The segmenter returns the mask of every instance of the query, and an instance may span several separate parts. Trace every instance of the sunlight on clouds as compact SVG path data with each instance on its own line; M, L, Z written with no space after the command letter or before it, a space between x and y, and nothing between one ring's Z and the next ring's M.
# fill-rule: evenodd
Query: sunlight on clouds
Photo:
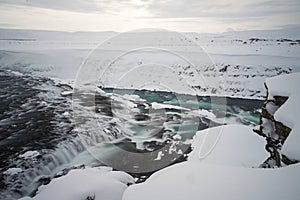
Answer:
M112 30L121 32L134 29L147 28L155 28L170 29L175 31L196 32L222 32L230 28L237 30L254 29L273 29L285 25L299 25L300 11L300 2L297 0L288 0L284 2L277 0L259 0L254 2L250 0L241 1L233 0L226 1L220 0L163 0L159 1L151 0L91 0L87 1L81 0L68 0L62 1L58 0L48 1L30 0L26 1L16 0L0 0L0 28L12 28L39 29L70 31L103 31Z
M145 2L144 2L140 0L133 0L135 1L130 1L125 3L115 2L114 1L110 2L110 8L112 8L111 14L120 16L122 18L126 19L144 17L151 17L151 15L145 6Z
M67 11L56 10L41 8L30 7L20 6L6 6L0 14L0 24L7 22L13 25L17 28L34 29L60 30L71 31L96 31L115 30L124 31L137 28L143 24L138 20L133 23L134 20L130 19L128 16L124 17L119 15L103 14L89 13L82 13Z

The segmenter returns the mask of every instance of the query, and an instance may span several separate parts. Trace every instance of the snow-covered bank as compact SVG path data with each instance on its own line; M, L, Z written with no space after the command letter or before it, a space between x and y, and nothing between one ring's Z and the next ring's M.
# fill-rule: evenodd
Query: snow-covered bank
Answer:
M246 200L261 199L298 199L300 194L298 187L300 180L300 164L278 169L269 169L255 168L267 157L267 153L264 149L265 140L255 134L250 127L231 125L227 125L198 132L193 143L194 149L187 162L180 163L164 169L155 173L144 183L133 185L128 188L124 193L123 200L156 199L173 200L190 199L188 200L209 199L242 199Z
M131 186L125 193L123 200L146 199L205 199L218 199L218 196L209 196L210 193L215 193L219 189L224 190L222 199L231 199L229 195L237 190L226 192L225 185L232 183L232 187L238 183L242 183L243 178L247 178L247 176L234 178L233 174L238 174L244 171L256 171L250 167L256 166L262 162L267 155L264 149L264 139L259 137L253 133L250 127L238 125L227 125L204 130L197 133L192 145L194 149L190 155L188 161L168 167L155 173L144 183ZM242 166L244 170L237 171ZM242 184L239 184L239 187L243 188ZM228 183L229 177L232 182ZM218 187L219 184L225 186ZM245 181L246 186L249 182Z
M210 200L226 200L228 199L237 200L244 199L242 200L265 199L279 200L286 199L295 200L299 199L300 192L298 188L300 183L299 178L300 165L299 164L278 169L264 169L236 167L232 167L206 164L199 162L193 163L185 162L170 167L165 170L160 172L158 176L151 178L144 183L131 186L124 192L123 200L151 200L155 199L174 200L180 200L184 199L195 200L203 199Z
M112 169L108 167L98 167L100 168L95 168L75 169L70 171L67 175L57 178L53 179L49 184L45 186L41 186L38 191L36 196L32 198L28 197L21 198L20 200L51 200L55 199L62 200L87 200L91 199L96 200L121 200L124 191L128 186L128 184L134 183L134 179L129 175L124 172L116 171L112 171Z

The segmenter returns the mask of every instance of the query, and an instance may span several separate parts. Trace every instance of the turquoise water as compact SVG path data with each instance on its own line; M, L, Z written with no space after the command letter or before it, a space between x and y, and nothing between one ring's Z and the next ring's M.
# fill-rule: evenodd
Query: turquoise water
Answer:
M230 119L235 118L237 123L241 124L239 123L250 125L259 125L260 112L259 111L262 105L262 100L244 99L238 98L220 97L198 96L186 95L169 92L154 91L140 90L116 89L110 88L105 88L104 91L108 93L112 93L122 95L132 95L130 94L136 95L145 100L149 103L155 102L160 103L167 105L172 105L190 109L193 110L201 109L206 110L212 112L221 112L228 118L227 122L229 123Z

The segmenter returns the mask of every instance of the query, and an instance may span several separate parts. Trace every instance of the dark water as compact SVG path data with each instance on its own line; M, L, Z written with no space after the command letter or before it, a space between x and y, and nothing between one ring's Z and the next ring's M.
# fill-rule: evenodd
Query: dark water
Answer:
M37 150L54 148L64 135L70 132L67 130L58 132L56 122L65 123L70 123L69 119L62 117L62 109L58 108L67 102L67 100L59 96L54 98L49 98L43 97L43 93L48 93L50 88L49 86L54 83L47 79L37 79L27 76L15 76L7 72L2 71L0 77L0 99L1 103L0 110L0 159L1 157L0 167L2 168L8 165L7 158L15 154L31 149Z
M74 126L71 122L70 118L64 116L63 113L67 111L71 112L70 102L70 98L63 97L59 94L68 86L55 86L54 82L45 78L34 78L30 76L20 75L10 71L4 70L0 70L0 135L0 187L0 199L13 199L19 197L24 193L23 188L24 180L29 181L25 174L21 174L13 176L8 176L3 173L9 168L20 167L30 174L36 168L42 167L46 161L44 159L43 154L45 154L50 150L54 149L59 143L72 135L76 133L72 131ZM33 160L24 160L17 157L28 150L37 150L42 154ZM7 193L8 187L10 192Z
M93 108L85 112L77 112L79 115L76 127L73 120L72 95L61 92L72 91L72 87L65 84L58 84L49 79L20 75L7 71L1 70L0 75L0 159L0 199L15 199L25 195L33 194L36 188L41 184L47 183L57 173L63 169L82 164L93 166L108 164L116 169L130 172L141 181L154 171L173 163L183 161L190 150L190 142L196 131L213 126L230 123L253 125L258 124L262 102L257 100L215 97L198 97L167 92L157 92L142 90L119 90L108 88L104 89L105 93L87 94L79 96L79 103L82 108ZM34 150L39 152L38 156L26 159L19 156L30 150ZM12 175L4 174L10 168L21 168L22 172ZM90 124L91 116L97 115L98 126L94 127ZM140 153L140 158L133 157L126 152ZM176 107L158 107L163 105L171 105ZM160 150L164 155L159 158ZM153 103L159 103L155 109ZM94 101L95 105L90 103L90 100ZM198 110L205 111L198 114Z

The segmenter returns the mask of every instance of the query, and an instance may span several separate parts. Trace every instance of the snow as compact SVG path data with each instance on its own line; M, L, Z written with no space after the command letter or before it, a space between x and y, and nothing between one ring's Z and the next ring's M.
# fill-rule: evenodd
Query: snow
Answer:
M73 91L65 91L61 92L61 95L64 96L72 95Z
M268 154L265 150L264 147L266 143L264 138L259 136L252 131L252 127L245 126L241 125L225 125L227 126L216 127L197 132L192 144L193 150L189 157L189 161L196 162L208 163L210 164L232 166L241 167L239 166L251 168L257 166L263 162L268 156Z
M188 111L191 109L184 108L179 106L171 105L163 104L155 102L151 103L152 110L153 109L170 109L183 110Z
M194 110L189 113L190 114L196 116L200 116L198 115L206 117L211 120L215 120L216 119L216 115L213 113L207 110L201 109L197 109L199 110Z
M273 102L269 102L266 106L266 109L270 115L274 115L277 109L278 109L278 105L277 107Z
M155 173L143 183L130 186L124 193L122 200L150 200L154 199L175 200L187 199L191 200L206 199L220 200L227 199L241 199L245 200L262 199L298 199L300 194L298 187L300 180L300 164L277 169L272 169L254 168L269 156L264 150L265 142L259 136L252 132L250 127L238 125L227 125L198 132L193 142L193 150L189 157L188 161L170 166Z
M164 157L164 153L161 151L159 151L157 156L158 157L153 160L161 160L162 158L163 155Z
M66 116L70 116L70 113L66 111L61 115Z
M120 200L124 191L129 183L134 183L134 178L124 172L116 171L112 171L112 169L108 167L90 168L89 167L84 169L75 169L70 171L67 175L57 178L53 179L48 185L40 187L36 196L32 198L28 197L21 198L20 200L50 200L54 199L71 200L78 200L87 199L87 197L94 197L95 200Z
M143 183L130 186L125 192L122 200L151 200L155 199L174 200L180 200L184 199L195 200L203 199L210 200L222 200L226 199L237 200L244 199L242 200L265 199L281 200L283 199L298 200L300 193L299 189L300 177L300 164L278 169L262 169L252 168L234 167L206 164L199 162L184 162L164 169L160 171L159 175L152 177Z
M136 105L133 101L132 97L129 95L120 95L115 94L111 95L111 99L114 101L111 103L121 103L124 107L125 108L129 110L130 110L136 107Z
M271 99L275 96L284 96L288 97L287 101L276 111L274 116L276 121L281 122L292 129L288 137L283 145L281 153L292 159L300 160L300 147L299 143L300 139L300 117L299 119L300 108L299 104L300 100L300 94L299 90L300 80L300 73L294 73L288 75L280 76L269 78L266 82L269 89L269 99Z
M142 101L140 102L145 101L147 101L141 98L137 95L129 94L131 95L125 94L121 96L125 97L123 98L133 101Z
M41 154L37 151L28 151L23 154L19 155L20 158L27 159L32 159L40 155Z
M294 30L263 31L229 32L217 34L207 34L189 33L185 34L170 32L135 32L121 34L99 45L99 44L117 33L110 32L78 33L8 30L1 29L0 34L0 65L2 69L7 69L24 74L30 74L49 77L58 80L73 82L77 78L78 84L91 84L100 83L107 87L114 87L136 89L158 89L190 94L234 96L244 98L263 98L265 94L264 83L265 78L281 74L300 71L300 45L291 45L287 42L281 42L279 46L277 39L297 39L298 28ZM249 42L250 38L268 39L265 41ZM229 64L226 72L219 71ZM200 90L193 88L193 86L201 86ZM246 45L238 40L247 41ZM21 39L31 39L26 41ZM149 46L153 48L144 48Z
M278 139L278 136L275 131L276 131L275 125L270 119L262 118L262 121L263 131L266 135L270 136L275 139Z
M21 168L10 168L4 172L3 173L3 174L12 176L19 173L23 171Z

